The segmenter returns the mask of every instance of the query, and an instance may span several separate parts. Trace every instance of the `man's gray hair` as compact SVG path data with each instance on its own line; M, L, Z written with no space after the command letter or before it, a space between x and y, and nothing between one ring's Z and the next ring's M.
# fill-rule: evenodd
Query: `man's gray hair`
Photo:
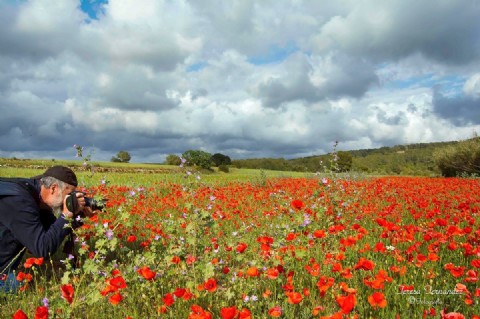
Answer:
M57 184L62 192L65 189L66 185L66 183L55 178L50 176L45 176L40 179L41 186L42 185L47 188L50 188L53 184Z

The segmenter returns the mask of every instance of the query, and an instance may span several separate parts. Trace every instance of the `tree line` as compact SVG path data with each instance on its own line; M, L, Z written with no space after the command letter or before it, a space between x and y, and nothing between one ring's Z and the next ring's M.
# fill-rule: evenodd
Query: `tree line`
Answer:
M213 167L218 167L219 171L230 172L228 167L285 171L312 172L343 172L352 171L370 174L393 175L428 176L443 176L447 177L460 176L480 176L480 137L476 136L466 140L460 141L429 143L421 143L373 149L366 149L347 151L334 151L328 154L293 159L277 158L260 158L232 160L229 156L219 153L212 154L202 150L188 150L180 155L170 154L166 157L165 164L170 165L184 165L209 170ZM121 151L111 161L121 161L130 160L129 152Z

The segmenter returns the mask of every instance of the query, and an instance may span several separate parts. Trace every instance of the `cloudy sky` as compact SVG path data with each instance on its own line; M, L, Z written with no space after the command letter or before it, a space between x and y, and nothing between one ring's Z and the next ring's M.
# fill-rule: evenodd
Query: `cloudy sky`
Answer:
M329 153L337 140L341 150L372 148L405 144L467 139L480 131L480 1L476 0L227 0L29 0L0 0L0 157L75 159L74 144L79 144L93 154L93 160L108 160L120 150L128 150L134 162L162 162L168 154L181 154L190 148L228 155L233 159L263 157L292 158Z

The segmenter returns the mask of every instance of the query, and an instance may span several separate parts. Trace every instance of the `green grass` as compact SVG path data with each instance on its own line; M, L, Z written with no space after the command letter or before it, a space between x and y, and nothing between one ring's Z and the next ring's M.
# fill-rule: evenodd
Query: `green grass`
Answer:
M0 177L20 177L29 178L40 174L44 172L46 168L55 165L62 165L67 166L73 169L77 175L80 185L88 186L97 185L104 181L114 185L139 186L148 186L154 183L163 182L183 183L187 180L188 172L192 172L190 178L197 177L199 182L211 185L219 185L234 181L243 182L248 181L263 184L267 178L290 177L312 177L313 173L279 171L250 169L243 169L231 168L228 173L220 172L215 168L211 171L205 171L198 172L189 167L181 168L177 166L156 164L121 163L107 162L98 162L92 163L93 169L87 169L82 166L82 161L53 160L28 160L8 159L0 158Z

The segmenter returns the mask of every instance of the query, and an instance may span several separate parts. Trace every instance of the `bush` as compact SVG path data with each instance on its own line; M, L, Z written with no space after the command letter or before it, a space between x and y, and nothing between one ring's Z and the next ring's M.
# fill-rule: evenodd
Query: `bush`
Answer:
M229 167L226 165L219 165L218 167L219 171L227 173L229 173Z
M174 154L170 154L168 155L167 155L165 163L167 164L165 165L172 165L179 166L181 164L181 160L180 156Z
M209 153L201 150L188 150L182 154L182 157L186 160L186 164L191 166L195 166L199 167L203 169L209 169L212 164L211 157L213 156Z
M211 157L211 161L215 164L214 165L218 167L221 165L230 165L231 163L232 162L230 157L226 155L220 153L216 153Z
M117 155L111 158L111 162L116 162L127 163L131 160L131 156L129 153L129 152L122 150L117 153Z
M440 149L434 153L434 160L441 172L442 176L448 177L463 176L476 175L480 174L480 137L474 137L474 138L458 142L457 144Z

